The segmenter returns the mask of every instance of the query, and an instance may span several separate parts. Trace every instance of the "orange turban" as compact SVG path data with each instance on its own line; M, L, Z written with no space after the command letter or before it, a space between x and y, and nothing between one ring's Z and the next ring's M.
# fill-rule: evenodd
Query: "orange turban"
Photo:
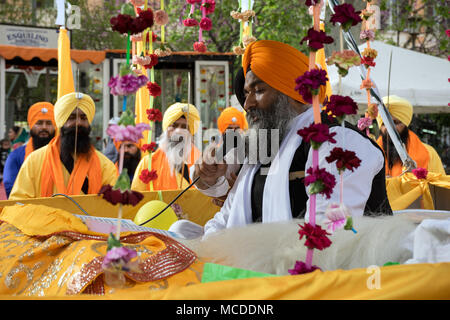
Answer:
M54 118L54 107L51 103L47 102L38 102L34 104L29 108L28 113L27 119L30 131L37 121L42 120L51 120L54 127L56 128L56 126Z
M234 124L239 125L239 126L242 130L246 130L248 128L248 124L246 119L243 113L237 109L233 107L229 107L225 109L224 109L220 115L217 120L218 128L221 133L224 133L228 126Z
M308 104L298 92L294 90L296 86L295 80L309 70L309 60L307 56L292 46L277 41L269 40L260 40L251 43L246 49L243 57L243 61L242 65L245 75L249 67L254 74L260 79L275 89L292 98L304 104ZM319 93L319 101L324 101L326 92L326 87L321 85Z

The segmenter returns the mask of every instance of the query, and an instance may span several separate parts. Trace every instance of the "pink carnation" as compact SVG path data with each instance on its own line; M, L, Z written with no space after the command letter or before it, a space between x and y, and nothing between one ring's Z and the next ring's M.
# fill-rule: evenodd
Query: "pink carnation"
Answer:
M419 168L421 167L414 169L413 168L412 172L416 177L418 179L426 179L428 172L428 170L424 168Z
M207 48L204 42L195 42L193 46L195 51L200 52L206 52L207 50Z
M163 10L156 10L154 14L154 21L156 25L161 25L159 26L165 25L169 22L169 18L167 13Z
M196 19L188 18L184 20L183 21L184 26L189 27L197 26L199 24L197 20Z
M207 31L211 30L212 26L212 22L210 18L204 17L206 18L202 18L200 22L200 28L203 30Z
M205 6L205 13L208 14L212 14L215 10L215 0L206 0L202 5L204 8Z
M141 139L143 138L142 132L150 129L150 125L143 123L139 123L135 126L129 125L125 126L121 125L110 125L107 130L107 134L116 141L128 141L137 143Z

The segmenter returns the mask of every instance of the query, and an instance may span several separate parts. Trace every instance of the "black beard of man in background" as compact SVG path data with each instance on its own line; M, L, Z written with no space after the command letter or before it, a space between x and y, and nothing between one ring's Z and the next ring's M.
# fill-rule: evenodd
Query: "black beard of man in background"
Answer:
M402 161L392 141L388 135L387 130L383 131L381 131L382 140L383 144L383 150L385 150L386 155L389 169L393 169L391 168L397 163ZM409 135L409 131L406 127L406 129L399 132L400 137L402 142L407 146L408 145Z

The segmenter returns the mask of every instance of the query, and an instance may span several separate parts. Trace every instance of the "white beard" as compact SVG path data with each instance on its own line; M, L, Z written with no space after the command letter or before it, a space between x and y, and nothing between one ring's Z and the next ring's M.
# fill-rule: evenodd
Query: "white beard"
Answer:
M305 239L299 240L299 223L303 224L304 220L294 220L283 223L264 223L252 224L244 227L225 229L202 240L198 239L180 241L197 253L200 258L204 258L210 262L261 272L282 275L288 275L288 268L293 270L296 260L305 261L307 249L304 245ZM359 217L353 218L354 224L357 234L343 229L338 230L329 237L332 242L331 246L321 251L314 250L313 265L320 267L323 271L343 269L365 268L372 265L382 266L389 261L403 263L412 257L413 232L417 225L411 220L402 216L386 216L384 217Z
M188 162L189 157L190 159L190 154L192 147L192 137L187 130L180 129L176 129L172 135L170 139L165 131L160 137L159 142L161 148L165 153L169 163L171 175L175 175L176 172L180 172L184 164ZM181 137L183 138L181 141L177 140Z

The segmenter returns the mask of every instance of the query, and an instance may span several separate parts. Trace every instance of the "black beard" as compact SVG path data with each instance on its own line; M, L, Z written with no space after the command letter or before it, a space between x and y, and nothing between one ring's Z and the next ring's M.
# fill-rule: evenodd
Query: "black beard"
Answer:
M129 175L132 177L141 159L141 153L139 149L135 155L128 154L130 153L125 153L123 163L123 168L126 168Z
M392 141L388 135L387 131L384 132L386 133L381 132L383 145L383 149L385 152L387 159L388 164L388 168L391 169L395 164L400 163L402 162L400 157ZM409 135L409 130L406 128L403 132L399 133L401 140L405 145L406 146L408 145Z
M32 138L33 146L33 150L36 150L46 145L53 139L54 135L54 133L49 135L48 137L39 137L39 133L37 134L33 132L35 131L30 131L30 134Z
M66 168L70 174L73 169L74 161L72 155L75 150L75 127L71 128L65 128L61 127L60 158ZM77 130L78 130L77 137L77 143L76 154L86 154L90 151L91 145L89 134L90 134L91 128L90 126L87 128L79 126Z

